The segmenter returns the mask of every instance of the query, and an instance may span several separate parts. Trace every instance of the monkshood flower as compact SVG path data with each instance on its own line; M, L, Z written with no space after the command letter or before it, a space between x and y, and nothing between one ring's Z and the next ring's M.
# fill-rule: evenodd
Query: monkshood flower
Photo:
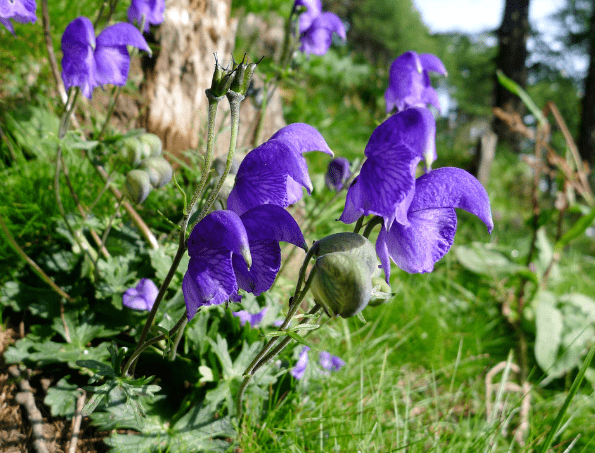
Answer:
M297 362L295 366L289 371L295 379L300 379L304 376L308 363L308 352L310 348L306 346L304 346L301 351Z
M439 58L431 54L418 54L412 50L403 54L393 61L390 68L388 88L385 93L386 108L387 114L394 110L401 111L410 107L424 107L430 104L440 110L438 97L435 91L430 84L430 78L427 72L435 72L443 75L447 75L447 71Z
M147 278L143 278L136 287L131 288L126 291L123 296L123 305L134 310L145 310L150 311L157 297L159 290L153 281Z
M457 225L457 218L455 208L463 209L475 215L483 221L490 233L493 227L489 198L484 188L476 178L464 170L450 167L444 167L432 171L416 179L414 194L407 213L407 225L396 221L388 228L383 225L376 242L376 250L385 272L387 283L390 275L390 257L399 268L409 273L424 273L432 271L435 263L447 253L453 243Z
M144 16L145 18L144 32L149 32L149 25L157 25L162 23L164 19L165 4L165 0L132 0L132 1L127 13L129 22L141 24Z
M227 207L239 215L256 206L269 204L286 207L301 199L304 186L310 194L312 187L306 162L302 154L306 152L320 151L332 156L333 154L321 134L312 126L302 123L295 123L284 127L276 133L266 142L248 153L240 165L236 177L234 186L228 197Z
M0 23L3 24L14 36L14 29L10 19L20 23L32 23L36 21L36 0L0 0Z
M73 86L78 86L85 97L91 99L93 89L98 86L106 84L112 84L122 86L126 83L130 64L130 57L126 46L130 45L146 51L151 52L141 33L132 25L128 23L118 23L106 28L96 38L91 21L85 17L79 17L71 22L66 28L62 37L62 49L63 53L62 68L62 78L67 90Z
M415 174L418 163L424 158L428 167L436 159L435 140L435 121L431 112L425 108L410 108L392 116L375 129L365 149L366 160L362 166L361 171L348 190L345 208L339 220L349 224L355 221L361 216L376 215L383 217L388 229L395 220L404 225L409 225L407 214L415 189Z
M322 12L321 0L295 0L294 9L301 7L308 8L299 16L300 51L306 54L325 55L329 49L332 41L332 33L337 33L344 41L346 38L346 32L343 24L339 17L333 13L329 12Z
M240 323L243 327L247 323L253 327L257 327L263 320L267 310L267 307L265 307L259 312L254 314L250 314L250 313L244 310L232 313L236 317L240 318Z
M208 215L196 225L188 240L189 264L183 280L183 290L189 320L193 317L200 307L221 304L227 301L239 302L241 298L238 294L239 288L257 295L270 289L280 268L281 256L280 241L288 242L305 249L306 244L298 225L288 212L278 206L270 205L262 205L247 211L240 216L229 210L216 211Z
M331 371L335 372L340 370L345 364L343 360L338 357L333 355L326 351L322 351L319 356L319 362L322 368L327 371Z
M325 177L325 182L328 189L338 191L342 190L344 184L351 174L350 169L350 161L344 157L339 157L334 159L329 163Z

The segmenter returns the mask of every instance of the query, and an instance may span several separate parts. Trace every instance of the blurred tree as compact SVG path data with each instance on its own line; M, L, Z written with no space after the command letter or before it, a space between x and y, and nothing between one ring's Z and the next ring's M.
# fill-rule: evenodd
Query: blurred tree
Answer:
M593 8L589 25L588 34L589 59L590 61L587 75L584 82L584 94L581 105L582 110L578 144L580 154L583 160L587 161L592 166L595 162L595 66L595 8Z
M528 17L530 0L506 0L503 18L501 25L497 32L499 47L498 54L496 58L496 67L522 87L526 87L528 71L526 64L527 56L527 41L529 34L529 24ZM507 112L523 114L524 108L521 100L498 83L495 84L494 106L499 107ZM500 139L509 142L515 149L519 149L519 138L510 132L506 124L495 118L493 127Z

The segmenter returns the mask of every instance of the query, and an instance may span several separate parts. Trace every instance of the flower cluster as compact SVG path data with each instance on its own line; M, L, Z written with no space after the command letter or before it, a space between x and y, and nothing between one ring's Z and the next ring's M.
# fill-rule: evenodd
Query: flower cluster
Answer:
M325 351L321 351L319 357L319 363L322 368L322 374L328 375L330 371L334 372L338 371L346 364L343 360L336 356L332 355ZM290 371L293 377L298 380L303 378L308 365L308 352L310 348L306 346L304 346L301 351L297 363Z
M361 216L374 215L383 218L383 225L376 243L376 251L381 261L387 283L390 275L390 258L403 270L410 273L432 272L435 263L447 253L453 243L457 224L455 208L465 209L479 217L491 232L493 225L488 195L478 180L465 171L457 168L442 168L431 171L416 179L417 166L420 161L425 160L427 171L436 157L435 142L435 121L431 112L425 108L425 103L435 103L435 93L429 84L427 71L446 72L440 60L432 55L418 55L413 52L408 52L392 62L391 79L387 93L387 104L399 111L375 129L365 149L366 159L359 175L348 190L345 208L339 220L351 224Z
M300 51L306 54L325 55L329 49L332 41L332 34L336 33L341 39L346 40L346 33L345 28L342 22L336 14L329 12L322 12L321 0L296 0L294 6L294 11L299 11L305 9L305 11L300 14L298 27L300 43Z
M11 20L21 23L31 23L36 22L36 0L2 0L0 3L0 23L3 25L14 35L14 29Z
M106 28L96 37L93 25L87 17L79 17L71 22L66 28L62 37L62 50L63 54L62 67L62 79L67 90L74 86L78 86L85 97L91 99L94 88L106 84L112 84L122 86L126 83L130 64L130 57L127 49L128 45L150 52L148 45L140 32L133 25L126 23L118 23Z
M123 305L134 310L151 310L156 299L159 291L157 287L153 281L147 278L142 278L136 287L129 288L123 295Z

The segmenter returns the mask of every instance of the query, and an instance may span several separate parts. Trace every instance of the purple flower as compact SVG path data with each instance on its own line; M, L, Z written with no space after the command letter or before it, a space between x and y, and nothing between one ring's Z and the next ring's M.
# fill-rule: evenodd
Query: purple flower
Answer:
M220 304L227 301L239 301L238 288L257 295L268 290L272 285L280 268L281 256L279 241L289 242L306 249L305 241L298 225L288 212L278 206L264 205L248 210L239 217L235 212L226 210L212 212L196 225L188 240L189 264L183 282L183 290L189 320L193 317L200 307Z
M10 19L14 20L20 23L31 23L36 21L36 0L0 0L0 23L3 24L14 36L14 29Z
M398 267L409 273L424 273L432 271L435 263L447 253L453 243L457 225L456 208L464 209L480 218L491 233L493 226L489 198L481 183L469 173L461 169L448 167L433 170L417 179L412 199L407 212L407 223L395 222L389 227L383 225L376 243L376 251L380 259L388 282L390 274L390 257Z
M417 164L424 158L428 166L435 158L435 121L431 112L424 108L410 108L392 116L374 130L365 150L366 160L362 166L360 173L348 190L345 208L340 219L345 223L352 223L361 216L376 215L383 217L388 229L395 220L404 225L409 225L407 215L415 190L415 175Z
M149 32L149 25L157 25L162 23L164 19L165 0L132 0L131 4L128 10L128 22L141 24L143 16L145 16L144 32Z
M300 51L306 54L324 55L329 50L332 40L332 33L337 33L344 41L346 38L346 32L343 24L339 17L333 13L327 12L322 12L321 0L296 0L294 10L301 6L308 8L299 16Z
M298 361L294 367L289 371L295 379L300 379L304 376L308 363L308 352L310 348L305 345L299 355Z
M385 93L386 107L387 114L396 109L398 112L410 107L426 107L429 103L440 110L439 101L436 92L431 86L428 71L435 72L444 75L448 74L442 62L435 55L429 54L418 54L412 50L403 54L393 61L390 68L388 88Z
M151 310L156 299L159 291L157 287L153 281L144 277L136 287L131 288L126 291L123 296L123 305L134 310Z
M93 89L98 86L108 84L123 86L127 80L130 63L130 57L126 46L130 45L146 51L150 53L150 49L142 35L133 25L126 23L119 23L106 28L96 38L91 21L85 17L79 17L71 22L66 28L62 37L62 49L63 53L62 68L62 78L67 90L73 86L78 86L85 97L91 99Z
M319 356L319 362L321 366L324 370L331 371L335 372L340 370L345 364L343 360L336 356L332 355L328 352L322 351Z
M302 187L306 188L309 194L313 187L308 173L307 165L302 153L313 151L319 151L334 155L321 135L314 127L301 123L294 123L281 129L266 142L248 153L240 165L236 176L235 183L227 202L228 209L241 214L254 207L265 204L269 204L286 207L298 201L302 196Z
M244 310L232 313L236 317L240 318L240 323L242 326L247 323L253 327L255 327L262 322L267 310L267 306L259 312L255 314L251 314Z
M344 157L339 157L334 159L329 163L325 177L326 186L329 190L333 190L338 191L342 190L344 184L351 174L350 169L350 164L349 160Z

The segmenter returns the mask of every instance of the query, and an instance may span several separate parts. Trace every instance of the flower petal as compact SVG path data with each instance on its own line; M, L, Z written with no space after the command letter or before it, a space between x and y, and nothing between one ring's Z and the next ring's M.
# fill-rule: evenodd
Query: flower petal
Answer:
M14 28L10 20L9 19L5 19L1 17L0 18L0 23L4 25L13 35L15 35L14 30Z
M137 22L139 25L142 21L142 16L145 15L145 24L144 31L149 32L149 25L156 25L162 23L164 19L165 4L164 0L132 0L132 1L127 13L129 22L133 23Z
M263 240L250 241L250 250L252 258L252 265L249 270L242 259L234 254L232 260L238 286L248 292L252 293L256 296L270 289L275 280L281 264L281 250L278 242Z
M312 54L321 56L327 54L332 42L332 31L324 27L315 27L313 23L300 37L300 51L307 55Z
M310 27L313 20L322 13L322 7L321 0L296 0L294 5L294 9L300 6L303 6L307 8L306 12L301 13L299 19L299 32L300 34Z
M408 210L410 215L418 211L437 208L458 208L463 209L475 215L481 219L491 233L493 225L489 198L484 188L476 178L464 170L452 167L444 167L432 171L422 176L416 180L416 186L415 195Z
M267 307L264 307L261 311L255 314L251 314L244 310L232 313L236 317L240 318L240 323L242 326L246 324L246 322L253 327L255 327L262 322L267 310Z
M426 54L419 54L419 59L424 70L427 71L436 72L440 74L445 76L447 75L447 71L444 65L440 59L436 56L432 54L424 53Z
M151 53L150 49L146 41L140 32L132 24L121 22L123 23L118 23L104 29L97 37L97 46L108 47L129 45L136 47L149 53Z
M318 26L326 28L333 32L338 34L342 40L346 40L346 33L344 25L340 18L335 14L331 12L323 12L312 24L313 27L318 27Z
M61 41L63 54L62 65L62 78L67 91L73 86L78 86L85 97L91 99L93 89L97 86L96 79L96 66L93 51L95 44L95 38L92 24L88 18L80 17L71 22L66 28Z
M235 297L238 289L235 274L232 267L232 253L224 249L204 249L200 256L192 257L189 262L187 271L184 277L182 287L187 310L188 319L191 320L201 306L218 305Z
M278 140L294 148L296 152L300 154L313 151L320 151L332 156L333 153L323 137L314 127L304 123L293 123L282 128L273 135L269 140Z
M98 45L94 54L96 69L96 74L95 79L97 85L111 84L121 86L125 85L128 75L130 63L130 58L126 46L118 46L104 47Z
M214 249L226 249L235 254L242 255L246 261L250 264L250 254L247 234L243 224L238 215L231 211L225 210L220 210L209 214L197 224L191 233L188 240L188 250L190 257L201 257L205 250Z
M456 211L451 208L442 208L440 209L429 209L410 213L409 218L410 226L404 226L395 222L388 231L383 226L378 238L377 251L386 247L388 253L397 266L408 273L424 273L433 271L435 262L442 258L449 250L453 242L456 230L457 222ZM380 256L387 279L390 274L390 263L385 262L385 257Z
M308 361L308 352L310 348L305 345L300 353L298 361L294 367L290 372L294 378L299 380L303 377L307 367Z
M250 242L258 240L265 240L277 242L283 241L291 243L305 250L307 247L302 233L297 223L291 215L284 209L275 205L262 205L249 210L240 216L245 228Z

